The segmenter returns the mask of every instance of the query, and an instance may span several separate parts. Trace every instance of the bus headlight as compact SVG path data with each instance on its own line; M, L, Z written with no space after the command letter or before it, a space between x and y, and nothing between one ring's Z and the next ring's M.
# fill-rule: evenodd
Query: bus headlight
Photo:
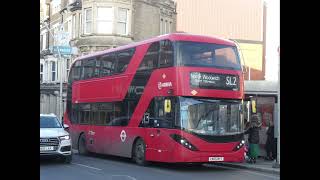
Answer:
M245 142L244 140L241 140L239 144L238 144L234 147L233 151L237 151L238 150L244 146Z
M171 134L170 137L177 142L182 145L186 148L192 151L198 151L198 149L186 139L183 137L177 134Z

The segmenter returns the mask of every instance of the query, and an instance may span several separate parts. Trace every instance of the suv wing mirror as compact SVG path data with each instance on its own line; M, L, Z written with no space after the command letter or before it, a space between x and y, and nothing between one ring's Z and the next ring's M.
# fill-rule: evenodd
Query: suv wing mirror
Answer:
M69 125L65 124L63 124L64 129L67 130L69 129Z

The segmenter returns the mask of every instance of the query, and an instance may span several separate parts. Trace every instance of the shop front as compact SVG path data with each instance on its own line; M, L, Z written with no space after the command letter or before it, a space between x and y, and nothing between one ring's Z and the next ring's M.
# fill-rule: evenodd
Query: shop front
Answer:
M252 115L255 114L257 115L261 123L260 136L260 156L266 156L266 152L265 147L267 139L267 133L269 122L273 122L273 124L278 124L276 123L277 111L277 82L259 81L246 81L245 84L245 101L244 99L245 107L245 117L244 119L245 123L249 122Z

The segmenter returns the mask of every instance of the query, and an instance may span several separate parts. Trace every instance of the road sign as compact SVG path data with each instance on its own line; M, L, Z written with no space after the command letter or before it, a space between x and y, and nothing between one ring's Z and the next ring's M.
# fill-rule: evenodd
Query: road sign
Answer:
M53 46L51 49L53 54L59 54L58 50L59 50L61 55L70 55L72 51L72 48L69 46Z
M56 43L55 41L55 45L64 46L68 46L69 44L69 42L71 38L71 34L69 32L61 31L57 31L54 36Z

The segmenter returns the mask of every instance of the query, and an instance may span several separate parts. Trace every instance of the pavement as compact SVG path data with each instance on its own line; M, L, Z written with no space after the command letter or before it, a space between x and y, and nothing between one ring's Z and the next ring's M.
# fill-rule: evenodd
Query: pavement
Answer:
M280 174L280 167L274 167L275 162L273 161L267 161L261 158L262 159L257 159L256 163L255 164L251 164L246 162L242 163L218 163L215 165L230 167L245 169L246 169L263 172L276 174Z

